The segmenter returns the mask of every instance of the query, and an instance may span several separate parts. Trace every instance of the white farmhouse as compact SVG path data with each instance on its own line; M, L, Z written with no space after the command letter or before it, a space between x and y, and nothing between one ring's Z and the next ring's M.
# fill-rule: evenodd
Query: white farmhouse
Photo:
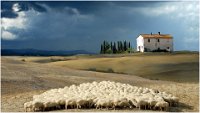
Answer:
M171 35L167 34L160 34L160 32L157 33L159 34L140 34L138 38L136 39L137 43L137 51L142 52L158 51L169 51L169 52L173 51L173 37Z

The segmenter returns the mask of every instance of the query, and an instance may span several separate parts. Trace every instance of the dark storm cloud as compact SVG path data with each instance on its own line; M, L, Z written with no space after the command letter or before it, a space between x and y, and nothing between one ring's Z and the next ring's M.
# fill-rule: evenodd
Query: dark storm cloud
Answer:
M102 9L102 7L107 7L115 5L116 6L134 7L137 7L146 6L146 3L137 2L129 4L131 3L129 2L107 2L89 1L77 1L79 2L73 1L62 1L58 2L52 1L44 1L46 2L40 1L29 1L31 2L23 1L19 1L21 2L15 1L10 2L6 1L2 1L2 4L1 2L3 12L1 13L3 14L2 17L13 18L17 17L17 14L12 10L13 4L18 3L20 7L20 10L18 11L27 11L31 9L33 9L36 11L41 12L45 12L47 11L45 7L41 5L45 5L53 9L58 11L62 11L64 7L69 7L78 9L80 12L81 13L86 13L86 14L98 11L100 9ZM15 16L10 16L10 15L14 15Z
M3 1L1 3L1 9L4 10L11 10L14 3L15 2L11 2Z
M102 6L108 6L110 2L106 2L90 1L73 1L57 2L50 1L48 2L41 2L41 4L44 4L48 6L53 9L62 10L63 10L63 8L67 6L68 7L75 8L79 10L81 14L82 13L87 14L93 12L97 11L97 10L102 8Z
M13 4L18 3L20 7L20 10L18 11L27 11L31 9L35 9L33 10L40 12L45 12L47 11L45 7L41 5L45 5L53 9L58 11L62 11L64 7L70 7L78 9L80 12L81 13L87 13L95 11L99 8L103 6L101 5L106 5L107 2L94 2L90 1L82 2L71 2L73 1L64 2L60 1L60 2L51 1L43 2L38 1L34 1L26 2L28 1L20 2L14 1L12 2L2 1L1 5L2 9L2 13L1 11L2 17L11 18L15 18L19 15L17 13L12 10Z
M148 3L149 2L127 2L129 1L121 2L110 2L86 1L81 1L77 2L71 1L62 1L58 2L52 1L44 1L46 2L38 1L29 1L31 2L23 1L20 2L16 1L10 2L4 1L3 0L1 4L2 6L2 13L1 11L2 17L11 18L15 18L19 15L17 13L12 10L13 4L18 3L20 7L20 10L18 11L27 11L31 9L33 9L36 11L41 12L45 12L47 11L45 7L41 5L45 5L53 9L58 11L62 11L64 7L69 7L78 9L80 12L85 14L97 12L100 10L102 10L103 7L114 7L112 6L118 7L120 6L125 7L140 7L149 6ZM160 3L161 2L151 2L151 5L152 7Z
M40 12L45 12L46 10L45 8L40 5L37 1L27 2L20 2L14 1L12 2L8 1L10 2L4 1L1 2L1 7L2 11L1 13L1 17L10 18L16 18L18 15L12 8L14 4L18 3L20 7L20 10L17 12L23 11L27 11L31 9L35 9L33 10Z
M1 13L1 17L10 18L15 18L19 15L18 14L10 10L3 10Z
M13 2L3 2L2 0L1 5L1 11L2 9L1 13L1 17L11 18L15 18L19 15L18 14L12 11Z

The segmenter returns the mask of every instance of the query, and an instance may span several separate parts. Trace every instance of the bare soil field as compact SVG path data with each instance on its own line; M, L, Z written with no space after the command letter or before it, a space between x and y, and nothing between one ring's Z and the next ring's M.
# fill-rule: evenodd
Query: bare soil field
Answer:
M134 85L156 89L167 92L179 97L180 101L179 106L175 107L170 107L169 111L184 112L199 112L199 83L195 81L193 82L179 82L159 80L144 78L130 74L105 73L99 72L90 71L74 69L69 67L68 61L71 63L70 66L76 66L79 60L96 60L101 63L100 61L103 60L109 62L109 64L116 63L110 59L102 58L76 57L78 56L64 57L35 57L3 56L1 59L1 112L20 112L24 111L23 106L24 102L30 101L33 95L38 94L50 89L54 88L58 88L74 84L76 85L85 82L100 81L107 80L120 82L129 84ZM97 111L106 111L108 110L85 109L71 109L67 110L58 110L54 112L69 111L71 112L76 111L86 111L90 112ZM190 57L186 55L186 59L182 60L178 57L176 62L185 63L188 59L191 62L196 62L196 55L192 56L195 58ZM117 58L121 59L121 64L124 60L129 60L131 56L124 57L118 56L120 57L112 58L116 60ZM140 111L137 109L128 109L126 110L116 110L114 111ZM198 69L191 67L191 68L198 72ZM79 62L82 65L87 65L83 62ZM191 78L186 75L184 79ZM77 62L73 65L72 62ZM110 110L108 111L113 112L114 110ZM108 66L102 64L102 66ZM165 61L161 61L161 63ZM99 61L97 60L102 59Z

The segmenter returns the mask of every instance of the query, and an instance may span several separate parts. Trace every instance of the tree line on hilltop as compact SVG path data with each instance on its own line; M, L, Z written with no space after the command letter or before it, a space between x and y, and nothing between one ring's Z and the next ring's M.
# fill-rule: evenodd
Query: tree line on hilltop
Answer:
M101 43L101 48L100 53L103 54L110 54L125 53L129 53L133 52L133 50L131 46L131 43L127 41L121 41L113 42L109 42L104 40L102 44Z

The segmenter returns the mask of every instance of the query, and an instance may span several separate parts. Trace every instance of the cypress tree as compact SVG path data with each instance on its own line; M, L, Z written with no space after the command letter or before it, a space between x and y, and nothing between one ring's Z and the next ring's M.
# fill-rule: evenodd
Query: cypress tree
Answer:
M102 55L103 51L103 45L101 43L101 50L100 52Z
M104 39L103 46L103 52L105 55L106 51L106 41Z
M101 45L100 54L102 54L102 43Z
M114 54L117 52L115 41L112 49L112 50Z
M120 52L123 52L123 44L121 40L120 43Z
M113 49L113 45L111 40L110 47L111 51Z
M128 50L127 49L127 45L125 40L124 42L124 51Z
M110 46L110 45L106 40L106 51L109 50Z
M117 50L119 53L120 49L120 43L121 42L117 41Z

